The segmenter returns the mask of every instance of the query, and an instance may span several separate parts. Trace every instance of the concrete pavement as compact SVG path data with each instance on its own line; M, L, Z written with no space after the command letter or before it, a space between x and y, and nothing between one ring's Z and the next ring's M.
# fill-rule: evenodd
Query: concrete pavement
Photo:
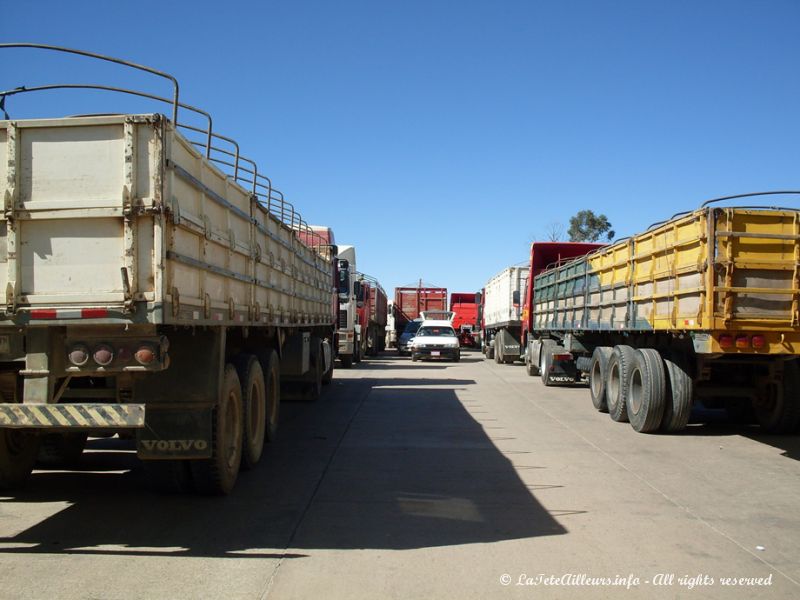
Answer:
M340 370L318 404L284 404L280 439L266 451L263 466L242 474L234 493L226 498L162 496L149 491L130 448L118 440L94 440L80 471L36 471L27 489L0 499L0 587L7 598L529 598L614 597L647 598L794 598L800 596L800 502L800 437L761 436L752 428L722 424L693 424L684 435L641 435L593 410L586 388L545 388L518 365L499 365L468 353L460 363L417 363L388 354L347 371Z

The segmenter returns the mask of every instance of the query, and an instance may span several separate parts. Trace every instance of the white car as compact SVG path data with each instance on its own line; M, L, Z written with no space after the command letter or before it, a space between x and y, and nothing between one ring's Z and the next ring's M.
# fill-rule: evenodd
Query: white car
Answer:
M460 346L458 338L449 320L424 320L409 345L412 361L416 361L423 358L448 359L455 361L460 361Z

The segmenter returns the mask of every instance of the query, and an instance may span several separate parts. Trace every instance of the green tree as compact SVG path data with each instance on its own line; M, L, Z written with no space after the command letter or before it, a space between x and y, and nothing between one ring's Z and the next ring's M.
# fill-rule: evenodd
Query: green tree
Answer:
M591 210L581 210L577 214L570 218L570 226L568 230L569 240L575 242L595 242L605 234L606 240L610 241L614 238L615 232L611 229L612 225L604 214L597 215Z

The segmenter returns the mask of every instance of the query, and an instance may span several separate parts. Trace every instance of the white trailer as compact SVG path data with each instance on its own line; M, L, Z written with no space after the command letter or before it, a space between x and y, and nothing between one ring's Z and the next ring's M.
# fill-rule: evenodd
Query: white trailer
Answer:
M484 342L484 353L487 358L494 358L497 363L511 363L520 358L520 343L522 319L521 302L528 276L529 268L512 266L505 269L490 279L485 285L483 297L483 317L482 338Z
M0 220L0 288L6 291L0 326L0 487L18 486L30 474L42 446L80 452L88 433L135 431L138 454L160 487L224 494L232 489L241 465L252 468L260 459L264 442L275 438L278 423L281 385L294 384L309 400L319 397L322 383L332 375L332 342L334 338L334 247L309 243L315 237L295 211L237 151L214 155L211 140L227 139L209 132L205 148L176 131L176 122L156 113L50 119L0 121L0 194L5 204Z

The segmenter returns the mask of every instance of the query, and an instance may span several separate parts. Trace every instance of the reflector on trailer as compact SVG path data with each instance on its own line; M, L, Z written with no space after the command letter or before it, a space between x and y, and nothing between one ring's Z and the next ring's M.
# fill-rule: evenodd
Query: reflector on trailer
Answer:
M57 319L57 311L54 309L33 309L30 313L32 319Z

